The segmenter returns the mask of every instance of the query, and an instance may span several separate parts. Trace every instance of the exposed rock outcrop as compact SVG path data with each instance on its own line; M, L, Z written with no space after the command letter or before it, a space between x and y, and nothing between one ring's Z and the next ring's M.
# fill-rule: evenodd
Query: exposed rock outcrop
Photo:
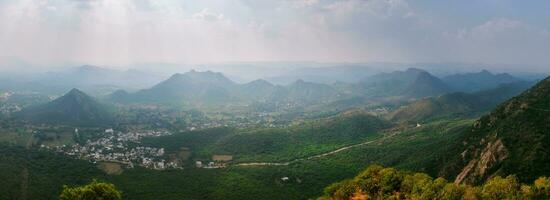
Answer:
M490 174L487 174L488 170L495 166L499 164L508 157L508 152L502 141L498 139L493 142L488 142L484 149L481 152L478 157L473 158L463 169L459 175L456 178L454 182L458 184L463 183L470 183L475 182L475 180L481 177L486 177Z

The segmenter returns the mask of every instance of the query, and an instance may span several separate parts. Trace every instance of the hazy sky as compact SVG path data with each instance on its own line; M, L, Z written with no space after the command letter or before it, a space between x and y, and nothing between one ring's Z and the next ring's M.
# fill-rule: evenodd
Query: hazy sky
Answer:
M17 60L38 64L59 63L85 63L103 65L121 65L144 62L191 63L240 61L281 61L362 62L382 61L403 62L452 62L550 65L550 1L544 0L521 1L517 0L414 0L181 0L0 0L0 65Z

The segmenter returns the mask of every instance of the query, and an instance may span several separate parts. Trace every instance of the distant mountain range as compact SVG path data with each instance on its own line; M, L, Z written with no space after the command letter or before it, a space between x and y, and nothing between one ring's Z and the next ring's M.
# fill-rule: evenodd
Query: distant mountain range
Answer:
M513 83L503 84L496 88L472 93L458 92L446 94L437 97L425 98L411 103L390 113L389 118L395 121L410 121L419 122L431 119L445 117L471 117L482 113L491 109L512 97L517 95L526 90L534 84L534 82L517 82Z
M358 84L361 91L368 96L397 96L419 98L417 97L433 96L449 92L451 89L438 78L423 70L414 68L410 68L405 71L397 71L389 73L383 73L370 77L365 78Z
M77 88L93 94L104 95L112 92L118 89L124 89L135 90L149 87L161 81L164 77L135 70L120 71L111 69L88 65L84 65L63 70L53 71L18 79L3 79L0 88L7 90L22 91L37 92L49 94L60 94L72 88Z
M248 102L255 101L319 101L338 98L338 93L335 89L328 85L317 83L307 82L300 80L286 86L274 85L264 80L258 80L243 84L238 84L233 82L221 74L209 71L203 72L192 71L182 74L176 74L164 81L148 89L141 90L134 93L129 93L122 91L117 91L110 96L110 100L121 103L172 103L181 104L185 103L190 104L223 104L240 101Z
M483 70L477 73L472 73L456 74L444 77L442 80L453 89L457 91L469 92L473 92L483 90L494 88L502 84L517 82L521 80L507 73L493 74L487 70Z
M357 83L339 82L332 84L315 83L299 79L285 86L281 85L275 85L265 80L260 79L243 84L238 84L225 77L223 74L209 71L202 72L192 71L182 74L174 74L168 79L157 84L150 88L131 93L122 90L112 93L108 99L118 103L158 103L204 105L251 102L290 102L302 104L306 104L356 98L360 96L367 97L393 97L405 99L416 99L440 95L458 91L455 86L451 86L444 81L424 70L414 68L410 68L404 71L397 71L389 73L381 73L376 75L365 77ZM497 79L487 72L482 72L482 75L465 74L453 76L449 78L456 85L463 82L476 82L470 87L475 88L493 88L499 86L491 83L503 76L502 81L496 81L498 83L516 82L512 76L496 75ZM481 86L475 84L483 84Z
M26 108L15 114L17 118L36 123L47 123L73 125L92 125L111 124L115 118L112 108L99 102L81 91L73 88L70 92L50 102Z
M374 75L381 72L381 70L371 67L363 65L337 65L339 66L316 67L308 67L292 70L288 72L281 75L275 76L269 76L264 78L273 83L285 85L289 84L298 80L302 80L308 82L331 84L336 82L355 83L366 77Z

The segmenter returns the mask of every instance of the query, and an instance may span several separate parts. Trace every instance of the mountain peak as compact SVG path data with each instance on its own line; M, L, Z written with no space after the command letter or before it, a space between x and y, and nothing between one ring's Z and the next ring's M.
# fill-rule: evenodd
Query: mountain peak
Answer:
M92 65L83 65L81 66L75 67L74 70L77 71L82 72L86 72L101 71L106 70L108 69Z
M273 86L273 84L263 79L258 79L253 81L252 81L247 84L250 85L258 85L269 86Z
M427 73L427 71L423 70L424 69L414 68L409 68L404 72L411 73Z
M404 93L406 96L417 97L422 97L438 95L442 94L450 90L446 84L438 78L425 71L421 70L418 74L416 78L407 88Z
M93 98L89 96L85 93L77 89L73 89L64 95L48 103L24 109L19 114L20 117L30 121L59 124L75 124L84 125L109 123L113 117L106 106L98 102Z
M75 88L73 88L67 93L58 99L66 98L77 99L78 101L82 101L84 99L93 99L90 96L82 91Z
M80 90L76 88L74 88L70 90L66 95L86 95L85 93Z
M179 73L175 73L169 77L168 80L172 79L176 79L180 78L184 76L184 74Z
M421 70L423 71L417 71L419 72L417 78L418 79L428 78L432 79L434 78L438 79L436 77L429 73L430 72L425 71Z
M221 73L219 72L214 72L209 70L202 72L194 70L190 71L183 74L176 74L179 76L190 79L190 80L202 82L206 83L217 84L224 86L235 84Z
M186 75L221 75L221 73L217 72L209 71L211 70L204 71L200 72L202 71L197 71L193 69L189 71L183 74Z
M232 98L229 92L229 88L233 88L236 84L222 74L210 71L201 72L194 70L182 74L180 73L173 74L170 78L159 83L150 88L139 91L133 94L137 101L150 101L166 103L180 103L184 101L194 102L195 101L213 101L221 99L224 101ZM128 95L122 99L124 99L132 101Z
M493 74L489 71L485 69L484 69L478 73L481 74L491 75Z
M69 91L69 92L55 100L50 103L54 103L63 106L72 106L74 107L85 106L93 104L99 104L94 98L85 93L80 90L74 88Z

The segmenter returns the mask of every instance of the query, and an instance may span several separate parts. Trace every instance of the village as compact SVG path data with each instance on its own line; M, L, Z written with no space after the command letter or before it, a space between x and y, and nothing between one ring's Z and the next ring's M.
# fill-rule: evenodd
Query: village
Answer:
M41 148L49 149L73 157L87 160L94 163L101 162L112 162L122 164L128 168L132 168L136 165L150 169L160 170L171 169L178 169L182 167L176 162L166 160L164 148L159 148L139 146L141 138L146 137L156 137L170 135L172 134L167 131L141 131L122 133L124 132L116 132L112 129L106 129L100 138L93 140L87 140L85 144L79 144L77 143L69 146L65 145L52 147L41 145ZM75 134L78 134L78 129L75 129Z

